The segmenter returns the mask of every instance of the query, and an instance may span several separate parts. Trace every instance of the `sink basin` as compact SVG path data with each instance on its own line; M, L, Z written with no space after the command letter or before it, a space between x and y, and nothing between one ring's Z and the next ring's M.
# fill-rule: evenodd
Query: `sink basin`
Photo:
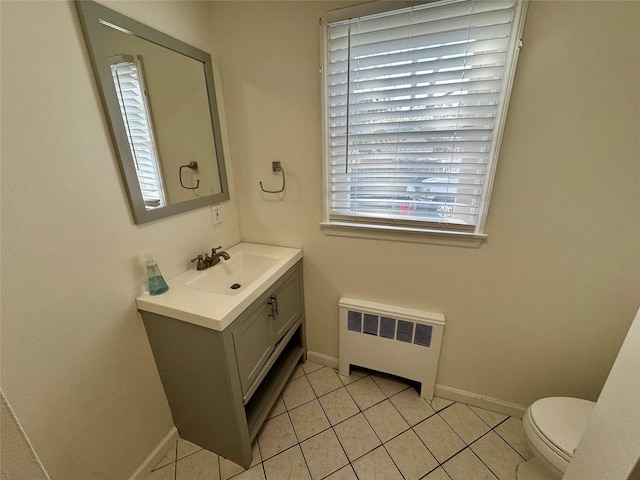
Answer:
M138 309L172 318L219 331L224 330L240 314L269 289L273 284L302 258L302 249L246 243L240 243L226 250L230 257L227 261L221 259L219 263L203 271L198 271L195 267L167 281L170 290L160 295L152 296L148 294L141 295L136 300Z
M190 287L216 293L228 295L236 295L240 293L248 287L256 280L278 262L279 258L270 256L242 252L232 256L228 261L221 259L219 263L202 272L201 275L189 281L185 285Z

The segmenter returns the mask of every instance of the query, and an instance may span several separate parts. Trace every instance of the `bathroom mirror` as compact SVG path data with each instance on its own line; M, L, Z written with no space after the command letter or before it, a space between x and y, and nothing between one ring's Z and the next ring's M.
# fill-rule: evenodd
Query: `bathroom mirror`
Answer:
M89 0L77 0L77 6L122 173L135 224L143 223L229 199L211 57L205 52Z

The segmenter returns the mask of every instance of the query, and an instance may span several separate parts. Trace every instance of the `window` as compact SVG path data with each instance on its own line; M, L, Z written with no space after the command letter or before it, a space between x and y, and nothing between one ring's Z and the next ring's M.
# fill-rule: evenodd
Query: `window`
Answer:
M484 236L484 225L517 56L526 5L519 1L451 0L434 2L394 11L326 23L324 79L324 91L326 218L322 225L326 233L353 235L354 231L406 240L408 235L418 240L425 235L447 234L478 245Z
M166 206L162 184L149 107L146 98L146 89L143 72L142 56L118 55L111 58L111 70L118 100L128 139L143 199L146 207L151 208Z

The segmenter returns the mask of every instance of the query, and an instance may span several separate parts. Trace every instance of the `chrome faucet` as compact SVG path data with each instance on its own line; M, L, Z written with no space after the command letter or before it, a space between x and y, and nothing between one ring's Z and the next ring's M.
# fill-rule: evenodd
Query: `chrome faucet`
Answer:
M200 255L193 259L191 259L191 262L197 262L197 270L205 270L210 267L220 262L220 257L222 257L225 261L230 259L230 255L225 251L218 252L216 251L222 248L220 245L219 247L212 248L211 255L205 254L204 257Z

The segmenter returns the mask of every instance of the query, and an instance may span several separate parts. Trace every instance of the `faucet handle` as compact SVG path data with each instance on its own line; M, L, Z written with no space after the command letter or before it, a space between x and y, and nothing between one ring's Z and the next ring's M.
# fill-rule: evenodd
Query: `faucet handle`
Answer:
M222 246L217 246L219 247L212 248L212 255L215 255L217 249L218 250L222 248Z
M197 265L197 270L203 270L207 268L205 261L202 255L198 255L196 258L192 259L191 258L191 262L198 262Z

